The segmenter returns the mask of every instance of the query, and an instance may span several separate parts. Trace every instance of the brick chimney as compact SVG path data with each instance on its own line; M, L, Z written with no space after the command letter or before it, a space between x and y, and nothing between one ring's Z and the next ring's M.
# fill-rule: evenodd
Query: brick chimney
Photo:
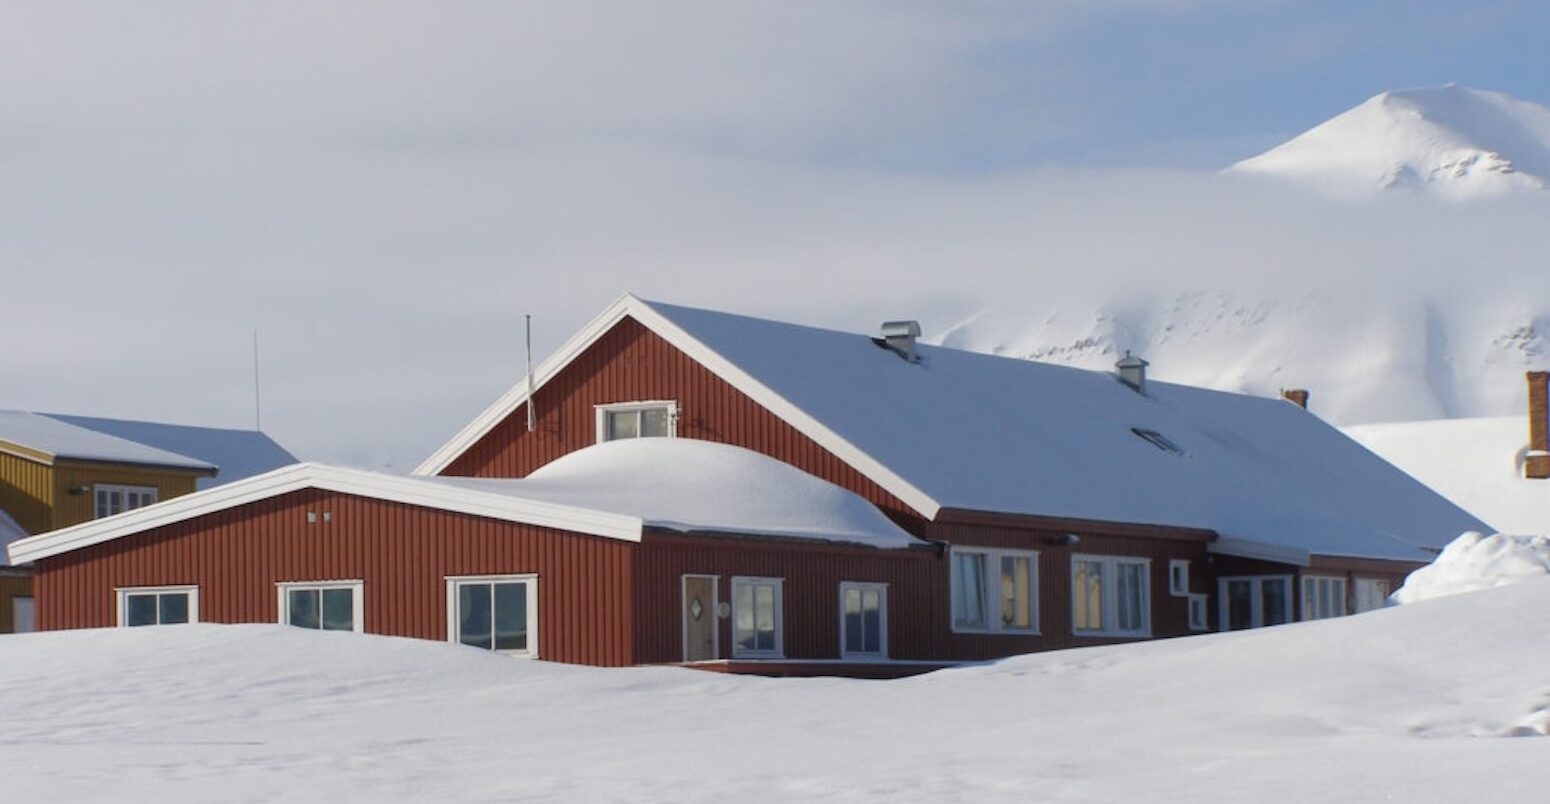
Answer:
M1529 395L1529 446L1524 465L1524 473L1526 478L1543 479L1550 478L1550 401L1547 397L1547 388L1550 372L1542 371L1527 372Z
M1283 398L1302 408L1307 409L1310 395L1309 391L1305 389L1284 389L1281 391Z

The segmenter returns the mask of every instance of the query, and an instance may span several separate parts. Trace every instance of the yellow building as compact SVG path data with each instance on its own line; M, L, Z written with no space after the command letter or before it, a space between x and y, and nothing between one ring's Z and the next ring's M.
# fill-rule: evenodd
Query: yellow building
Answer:
M50 531L177 497L220 482L228 482L295 462L292 456L263 433L0 410L0 633L29 629L33 618L30 570L6 565L4 545L15 538Z

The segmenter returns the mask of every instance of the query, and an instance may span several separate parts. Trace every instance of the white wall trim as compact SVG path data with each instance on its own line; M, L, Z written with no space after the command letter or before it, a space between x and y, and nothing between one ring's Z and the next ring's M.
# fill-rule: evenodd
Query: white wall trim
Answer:
M942 505L882 463L853 445L816 419L692 336L641 300L627 293L572 337L537 369L532 391L540 389L613 326L626 317L632 318L833 454L928 519L934 519ZM437 475L527 400L529 391L525 379L513 387L414 470L415 475Z
M118 587L114 589L116 601L116 623L118 627L128 627L125 621L128 595L135 594L187 593L189 597L189 623L200 623L199 608L199 587L195 585L170 585L168 586Z
M109 517L12 542L8 549L12 564L31 562L222 510L308 488L372 498L636 542L640 540L643 523L639 518L520 498L509 495L442 484L432 480L308 463L300 463L242 480L157 503Z
M327 581L287 581L275 583L277 595L277 623L284 625L289 625L289 592L295 590L315 590L348 589L353 592L352 597L353 633L364 633L363 580L329 580ZM322 614L320 605L319 613L320 621Z
M519 658L540 658L538 576L534 573L516 574L461 576L445 576L446 587L447 641L457 645L462 645L459 632L458 601L458 588L465 584L512 582L522 582L526 584L527 648L521 651L509 650L491 651ZM493 638L494 621L492 609L492 634Z

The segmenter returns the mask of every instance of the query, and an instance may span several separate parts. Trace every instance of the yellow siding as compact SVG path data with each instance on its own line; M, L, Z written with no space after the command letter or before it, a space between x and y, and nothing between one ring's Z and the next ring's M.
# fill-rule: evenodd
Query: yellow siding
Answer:
M37 534L53 529L52 509L54 498L54 470L52 466L5 452L0 452L0 507L30 534Z
M54 500L52 529L67 527L91 520L95 517L94 496L89 489L72 495L69 489L98 484L106 484L155 487L158 491L157 500L162 501L193 492L199 472L87 463L71 461L58 461L55 466L53 495Z
M0 634L10 633L13 621L12 608L12 597L32 597L32 578L28 575L22 575L0 574Z

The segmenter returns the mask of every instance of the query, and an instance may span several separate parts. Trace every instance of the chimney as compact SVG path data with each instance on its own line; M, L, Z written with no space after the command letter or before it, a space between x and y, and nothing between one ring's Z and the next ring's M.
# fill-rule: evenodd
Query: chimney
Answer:
M916 339L921 335L921 329L919 323L913 320L901 320L882 323L880 344L903 357L907 361L913 363L919 362L919 357L916 351Z
M1126 350L1124 357L1116 363L1116 375L1119 380L1130 387L1138 393L1145 394L1146 367L1150 364L1140 357L1132 356L1129 350Z
M1529 446L1524 465L1524 474L1526 478L1541 479L1550 478L1550 402L1547 398L1547 382L1550 378L1550 372L1542 371L1527 372L1529 396Z
M1283 389L1281 393L1284 399L1302 408L1307 409L1310 395L1309 391L1305 389Z

